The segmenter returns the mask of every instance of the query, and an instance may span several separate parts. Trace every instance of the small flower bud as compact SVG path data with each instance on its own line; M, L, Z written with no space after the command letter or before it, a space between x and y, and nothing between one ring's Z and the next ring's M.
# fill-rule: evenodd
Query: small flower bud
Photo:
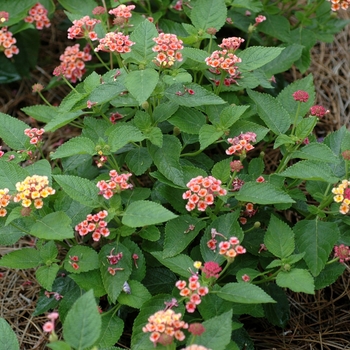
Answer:
M206 32L207 32L207 34L211 35L215 35L217 32L216 28L213 27L209 27L211 28L208 28Z

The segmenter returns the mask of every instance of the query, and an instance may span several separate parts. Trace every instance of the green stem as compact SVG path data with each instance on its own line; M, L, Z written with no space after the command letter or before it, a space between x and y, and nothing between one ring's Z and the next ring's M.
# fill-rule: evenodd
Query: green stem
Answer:
M201 150L198 150L192 153L185 153L180 155L180 157L190 156L189 157L195 156L203 152L203 150L199 149Z
M63 74L62 77L65 82L72 90L78 94L79 94L78 92L71 84Z
M296 113L293 124L292 128L291 135L294 135L294 133L298 119L298 117L299 115L301 102L299 101L298 100L298 105Z
M52 106L48 101L43 95L40 90L38 93L41 98L48 106L52 107Z

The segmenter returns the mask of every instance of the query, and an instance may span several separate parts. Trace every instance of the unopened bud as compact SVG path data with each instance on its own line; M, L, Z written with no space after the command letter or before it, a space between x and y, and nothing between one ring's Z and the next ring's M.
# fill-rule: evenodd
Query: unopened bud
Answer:
M259 228L261 225L262 224L258 221L254 223L254 228Z
M149 107L149 103L146 101L142 103L141 106L144 110L147 110Z
M217 32L216 28L213 27L209 27L211 28L208 28L206 32L207 32L207 34L211 35L215 35Z

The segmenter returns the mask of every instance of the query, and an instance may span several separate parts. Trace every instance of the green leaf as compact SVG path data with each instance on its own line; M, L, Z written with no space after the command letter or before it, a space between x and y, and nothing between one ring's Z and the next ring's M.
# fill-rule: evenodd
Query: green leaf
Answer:
M208 56L208 52L198 49L190 47L184 47L184 50L183 48L182 52L184 58L188 58L204 66L206 66L205 60ZM197 67L193 67L193 69L200 69Z
M197 335L195 341L197 345L202 345L209 348L217 350L225 350L230 341L231 337L232 327L232 310L231 310L205 321L202 324L205 330L201 335ZM192 344L192 340L188 338L187 345Z
M227 16L227 9L224 0L201 0L200 2L196 2L193 7L191 13L191 20L194 26L198 29L205 31L209 28L214 28L218 31L225 23Z
M338 239L340 234L338 226L335 222L327 222L321 221L317 220L303 220L298 222L294 227L297 249L301 252L305 252L304 259L310 270L313 275L316 276L322 271L334 246Z
M231 172L230 164L231 160L229 159L225 159L221 161L216 163L212 169L212 176L213 176L217 179L225 183L229 180Z
M153 115L154 123L156 124L164 121L168 119L177 111L178 107L179 107L177 103L172 102L168 101L160 104L154 108Z
M144 239L151 241L158 241L160 238L160 233L159 229L155 226L154 225L150 225L150 226L143 227L141 231L139 231L139 235Z
M19 344L15 333L11 328L4 318L0 318L0 332L2 340L1 341L0 346L0 350L19 350Z
M50 265L56 258L58 254L58 250L54 241L52 240L53 241L49 241L40 247L39 252L40 250L40 256L42 260L46 265Z
M108 143L110 146L112 152L115 152L126 145L130 142L139 142L145 139L145 137L138 128L135 127L135 126L123 124L116 124L113 128L109 135L108 139Z
M264 242L269 252L278 257L282 259L287 257L293 253L295 246L294 237L294 233L292 229L288 225L282 221L278 219L273 215L272 215L264 238Z
M49 266L41 266L36 270L36 274L35 275L38 282L45 290L52 291L52 286L55 279L60 268L60 266L55 263Z
M274 143L273 149L277 149L278 148L282 145L286 145L290 144L294 145L295 144L295 140L289 136L284 134L279 134L281 135L278 135Z
M25 129L29 128L29 126L20 120L3 113L0 113L0 126L1 124L0 133L0 138L11 148L15 150L22 150L26 149L29 142L29 137L24 134Z
M265 204L288 203L294 203L295 201L286 193L281 189L268 182L261 183L251 182L246 182L239 191L236 195L235 198L240 201L256 203L257 204Z
M315 290L314 285L314 280L310 273L304 269L297 269L295 268L288 272L284 271L280 271L276 277L276 281L277 285L283 288L288 288L295 292L302 292L310 294L314 294Z
M191 243L201 230L205 227L205 223L196 218L192 217L188 215L184 215L167 222L165 229L165 235L163 257L166 258L174 256L180 253Z
M332 184L338 182L339 180L334 174L332 170L328 165L323 162L319 161L307 160L303 160L289 167L284 171L278 175L285 177L293 178L298 179L318 181L324 181Z
M241 72L254 70L261 67L267 63L271 61L277 57L283 52L284 48L278 47L267 47L258 46L254 47L249 47L246 49L241 51L237 56L241 58L242 62L236 64Z
M137 281L131 280L129 280L128 283L130 287L131 293L129 294L124 292L120 294L117 300L120 304L125 305L127 305L134 308L140 309L144 303L150 299L151 295L147 289L147 288L143 286L143 284Z
M345 269L346 268L344 264L336 263L332 263L334 264L327 264L325 267L321 272L315 279L315 290L319 290L327 287L332 284L336 282L336 281L343 273Z
M259 287L255 285L248 283L228 283L216 294L220 297L225 300L238 303L249 304L272 303L276 302L272 298Z
M100 297L106 295L107 293L104 287L99 269L97 270L98 269L79 274L70 274L69 277L70 278L81 288L86 291L93 289L94 295L96 297Z
M106 313L102 314L102 325L101 329L102 329L99 339L97 342L98 346L100 349L108 347L115 345L118 341L123 332L124 327L124 323L122 319L112 313Z
M218 96L206 89L199 85L194 83L186 84L186 89L192 89L194 92L194 94L190 94L186 92L184 93L184 87L183 84L174 84L167 88L164 94L169 100L178 104L179 105L189 107L197 107L206 105L225 104L226 102ZM184 94L183 95L178 94L179 92Z
M78 102L74 107L74 109L82 109L87 107L87 101L89 100L94 103L98 105L102 105L114 99L119 97L121 93L125 91L125 86L116 80L111 83L100 84L95 88L93 90L86 98Z
M78 110L73 112L61 111L58 113L56 113L55 118L48 122L46 126L45 127L45 131L48 132L53 132L62 127L68 124L83 114L83 111Z
M152 225L160 223L171 220L177 216L159 204L154 202L141 200L142 201L136 201L130 204L127 208L123 215L122 222L125 225L132 227L140 227L148 225Z
M71 219L65 213L60 211L51 213L42 218L38 219L31 229L30 234L36 237L48 240L62 240L74 237L74 233L71 224Z
M21 248L23 249L16 250L4 255L0 260L0 266L10 268L18 268L22 269L33 268L39 266L42 262L39 251L33 248Z
M71 346L78 350L82 350L92 346L100 336L102 322L92 290L81 296L73 305L67 315L63 324L63 335L66 342Z
M16 183L24 181L25 178L29 175L27 171L26 170L15 163L6 161L0 159L0 178L1 188L7 188L12 192L16 191Z
M132 60L142 64L147 64L151 62L156 56L152 49L156 44L153 39L159 36L158 32L154 24L147 20L143 20L135 29L130 36L131 41L135 42L131 49L131 52L122 56L129 59L129 56Z
M288 129L290 125L290 117L287 111L283 107L281 103L276 99L270 95L264 93L260 93L252 90L247 90L249 97L253 99L257 106L259 116L272 131L277 135L285 133Z
M125 80L125 85L134 98L138 101L140 105L145 102L149 98L152 93L158 82L159 76L156 70L149 68L145 68L147 69L141 70L131 71L127 76Z
M179 128L181 132L185 132L189 134L199 134L201 128L206 122L206 118L203 113L195 109L187 107L180 107L173 116L168 119L171 124Z
M59 3L68 11L74 14L84 16L84 15L92 13L92 11L96 6L96 2L93 0L87 0L82 3L78 2L73 2L69 0L59 0Z
M268 35L268 36L276 38L284 42L288 42L290 39L290 24L288 20L288 19L281 15L278 15L275 14L271 15L267 15L266 21L263 22L259 24L259 31L260 31Z
M69 140L57 148L57 149L51 156L52 159L56 159L60 158L69 157L73 155L82 154L86 154L93 155L97 153L96 151L94 142L89 139L90 138L84 137L76 137Z
M317 121L317 117L313 116L312 116L305 119L302 119L297 125L295 132L295 136L301 140L303 140L311 134L315 125Z
M178 278L173 272L168 269L164 267L148 267L147 270L146 275L142 283L144 283L145 286L153 296L160 293L171 293L176 282Z
M98 189L96 185L92 182L87 179L76 176L68 175L55 175L54 178L56 182L60 185L66 194L74 200L88 207L94 208L99 206L98 195Z
M153 160L149 153L147 149L143 147L138 147L128 152L125 159L126 163L130 169L130 170L133 174L137 176L141 175L152 165L153 161Z
M299 150L292 153L292 158L298 158L311 160L322 161L329 163L335 163L339 162L339 159L332 151L328 146L322 143L315 142L309 144L305 146Z
M112 303L115 303L121 292L123 288L124 282L128 280L132 270L132 259L130 251L122 244L109 244L104 246L99 253L100 270L104 287L108 294L108 296ZM115 255L119 253L122 253L123 256L117 264L110 264L106 256ZM109 267L113 269L116 268L120 268L123 270L116 270L113 276L108 270Z
M217 128L212 125L204 124L201 128L199 132L200 149L202 150L206 148L210 145L212 144L220 138L224 133L224 131L220 130L218 132Z
M72 349L68 344L63 341L55 341L55 342L47 344L45 345L49 348L53 350L72 350Z
M242 115L249 107L247 106L229 106L224 108L221 112L219 117L220 121L219 125L218 126L223 130L229 129L235 122L239 120L239 119Z
M25 107L21 109L22 111L36 120L45 123L51 122L50 121L57 115L58 111L58 107L43 105L33 105L35 106L31 106Z
M68 272L75 273L80 273L89 271L97 269L99 266L98 254L95 250L89 247L77 245L71 248L66 255L66 258L64 263L64 267ZM78 269L74 269L71 264L73 262L70 258L76 256L78 259L77 263L79 267Z
M153 251L155 252L151 252L151 253L160 263L168 268L173 272L183 277L187 278L191 276L191 274L189 270L193 265L193 261L189 256L182 254L180 254L174 257L166 258L163 257L163 253L159 251Z
M36 175L47 176L50 184L51 186L51 164L46 159L42 159L38 161L37 161L30 165L25 168L29 175L31 176Z
M150 129L144 132L145 137L154 145L160 147L164 146L163 145L163 135L162 130L158 127L151 127Z

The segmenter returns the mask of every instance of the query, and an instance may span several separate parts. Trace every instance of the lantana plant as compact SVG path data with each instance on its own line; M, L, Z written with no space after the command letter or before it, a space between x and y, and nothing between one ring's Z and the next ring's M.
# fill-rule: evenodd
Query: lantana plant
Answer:
M36 268L36 278L42 289L34 315L47 313L48 321L43 326L51 349L118 349L117 344L127 325L132 324L130 344L131 349L164 349L211 350L240 349L242 340L252 348L250 337L242 332L241 314L267 318L274 326L286 327L289 315L286 290L310 294L331 284L342 274L349 259L349 190L350 132L344 127L320 140L313 130L328 111L325 106L316 105L312 74L280 87L284 72L294 64L304 73L307 68L309 51L319 37L331 40L332 34L346 23L333 17L329 1L311 1L303 9L294 1L229 1L219 0L106 2L58 0L72 23L66 34L73 43L61 54L51 84L65 83L71 91L56 107L43 98L45 104L22 108L23 112L40 122L41 128L34 128L9 115L0 114L0 135L4 143L0 159L0 243L13 246L22 236L32 237L33 245L10 252L0 259L1 268ZM77 128L78 136L65 140L48 154L45 147L49 135L68 126ZM39 23L35 17L41 6L36 6L22 17L25 23ZM268 152L278 152L278 165L267 167ZM42 95L43 87L37 81L32 90ZM6 39L9 28L2 27L1 46ZM13 16L10 11L4 18L5 23ZM39 27L48 27L48 22L43 20ZM58 323L63 324L63 332L58 332Z

